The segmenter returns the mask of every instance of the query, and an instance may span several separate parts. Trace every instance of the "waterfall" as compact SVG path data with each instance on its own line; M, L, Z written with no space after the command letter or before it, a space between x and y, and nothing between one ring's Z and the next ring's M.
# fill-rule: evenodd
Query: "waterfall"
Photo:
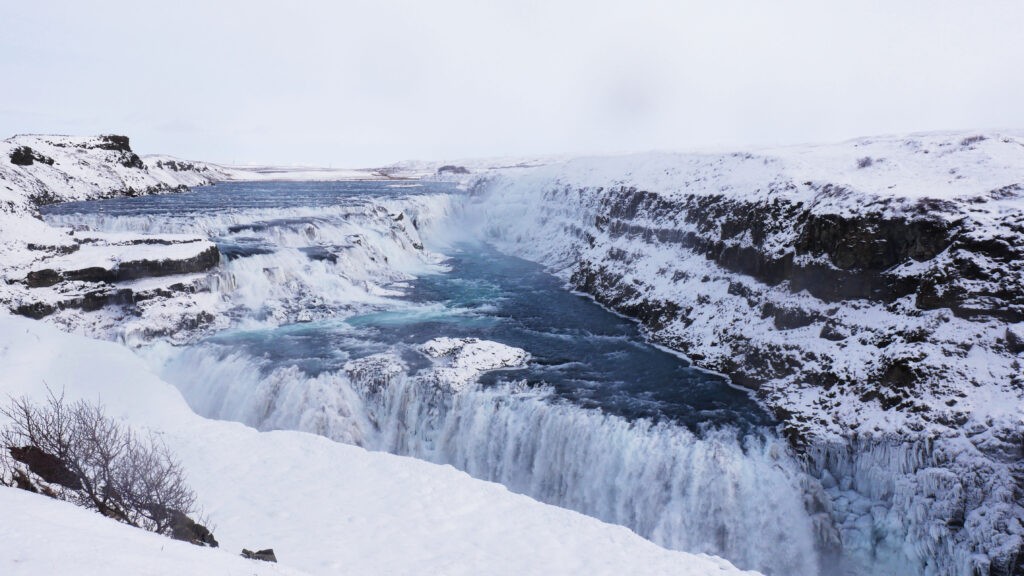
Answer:
M216 345L189 348L163 361L162 377L178 386L194 409L203 416L237 420L262 429L289 428L309 431L341 441L454 466L478 478L501 483L514 491L633 529L639 534L669 548L720 555L741 566L771 574L819 574L815 520L806 511L800 466L782 441L771 433L741 435L726 426L696 434L669 422L631 421L556 399L549 389L509 381L486 387L475 384L455 393L437 386L429 371L410 374L401 359L387 352L349 361L342 370L311 376L294 367L278 367Z

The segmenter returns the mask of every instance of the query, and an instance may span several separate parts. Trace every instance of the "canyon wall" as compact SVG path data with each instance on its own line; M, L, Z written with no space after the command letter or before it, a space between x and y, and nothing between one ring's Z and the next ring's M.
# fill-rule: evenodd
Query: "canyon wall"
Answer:
M859 140L832 146L801 147L732 154L650 154L627 157L580 159L529 170L493 171L476 176L470 184L473 200L466 208L466 219L501 249L544 264L600 303L639 320L653 340L686 354L696 365L728 375L775 413L786 436L824 492L836 532L821 537L849 553L859 547L865 556L892 555L925 574L1020 574L1024 426L1020 357L1024 347L1021 248L1024 244L1024 138L1014 134L959 134L951 133Z

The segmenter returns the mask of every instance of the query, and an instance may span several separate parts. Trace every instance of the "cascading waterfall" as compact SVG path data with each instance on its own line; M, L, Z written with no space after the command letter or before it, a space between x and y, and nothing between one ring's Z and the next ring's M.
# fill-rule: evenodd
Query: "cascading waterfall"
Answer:
M512 490L627 527L665 547L722 555L739 565L773 574L818 574L815 519L806 513L798 466L782 441L770 434L740 435L728 427L695 434L670 422L632 421L558 400L548 390L513 382L484 387L478 384L455 393L438 388L428 376L407 374L407 367L392 354L377 354L348 362L343 370L310 376L294 367L277 367L217 346L192 347L164 361L162 376L179 387L195 410L204 416L237 420L262 429L287 428L306 430L337 440L454 466L478 478L502 483Z
M441 255L424 250L419 229L432 226L452 209L452 197L446 193L402 198L360 198L339 206L315 208L303 206L267 208L260 204L231 207L219 206L220 210L138 213L128 210L112 213L57 212L46 215L52 225L116 232L192 234L217 240L225 260L212 285L224 300L224 312L246 320L269 321L276 324L336 314L340 310L383 305L397 293L384 285L408 280L423 272L443 269ZM74 205L64 205L57 208L70 209Z

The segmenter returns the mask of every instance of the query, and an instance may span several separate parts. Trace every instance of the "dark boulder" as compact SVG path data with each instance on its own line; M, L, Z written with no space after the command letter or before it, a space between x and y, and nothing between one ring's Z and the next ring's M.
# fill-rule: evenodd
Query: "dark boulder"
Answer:
M206 527L196 522L182 512L177 510L170 511L171 519L171 537L175 539L201 546L207 546L215 548L219 545L211 531Z
M146 169L145 164L137 154L129 152L125 152L120 155L119 163L127 168Z
M277 563L277 559L273 549L266 549L253 552L253 551L244 548L241 555L245 558Z
M46 452L35 446L30 445L22 447L10 447L9 452L14 459L27 465L30 471L49 483L56 484L72 489L77 490L82 488L81 480L78 475L71 471L60 458Z
M769 302L764 305L762 309L762 317L766 317L773 316L774 324L777 330L789 330L808 326L819 320L818 315L798 308L794 308L777 306Z
M1006 337L1007 347L1010 352L1017 354L1024 352L1024 331L1018 329L1014 327L1011 327L1006 329Z
M819 336L821 338L832 341L840 341L845 339L850 336L849 331L847 328L833 321L828 321L822 327Z
M35 152L30 146L19 146L10 153L10 162L15 165L26 166L34 164L36 162L52 165L55 161L51 158Z
M58 308L53 304L45 302L31 302L33 303L21 304L11 309L15 314L35 319L40 319L56 312Z
M22 146L14 149L10 154L10 160L12 164L23 166L33 165L34 161L32 150L30 147Z
M29 272L26 277L26 284L31 288L52 286L61 281L61 274L55 270L47 268Z
M99 144L95 146L101 149L114 151L127 152L131 152L129 136L108 134L99 137Z

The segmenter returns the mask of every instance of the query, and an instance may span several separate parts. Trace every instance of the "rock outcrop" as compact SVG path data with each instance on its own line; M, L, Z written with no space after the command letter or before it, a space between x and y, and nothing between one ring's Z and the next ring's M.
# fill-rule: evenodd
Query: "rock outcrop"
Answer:
M256 551L255 552L247 549L243 549L241 554L244 558L257 560L276 563L277 559L273 549L267 549Z
M0 305L14 312L35 318L62 316L57 323L82 323L72 316L109 307L119 309L118 315L144 316L151 308L165 326L201 324L209 322L209 314L183 296L208 290L208 272L218 265L221 256L213 243L201 238L167 235L101 234L49 227L39 219L39 206L70 201L184 191L188 186L210 184L217 174L210 166L163 159L149 166L131 149L128 137L115 135L87 137L22 135L0 142L0 154L6 151L11 163L0 162L0 258L5 263L0 271Z

